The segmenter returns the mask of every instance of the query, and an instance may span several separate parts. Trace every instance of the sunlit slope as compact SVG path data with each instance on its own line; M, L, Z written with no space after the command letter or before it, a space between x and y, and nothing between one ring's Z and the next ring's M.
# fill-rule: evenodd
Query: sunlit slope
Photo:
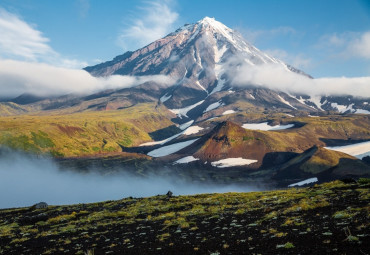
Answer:
M317 146L321 147L338 141L361 140L370 140L370 119L366 116L332 116L316 118L304 117L306 118L282 118L276 115L275 117L251 114L251 115L237 113L233 116L228 116L229 121L224 122L215 127L213 131L195 152L194 156L205 161L239 157L258 160L259 161L250 167L257 167L263 165L263 160L268 153L281 152L286 152L301 153L307 150L313 146ZM241 127L241 123L254 118L254 122L271 121L277 123L295 123L295 127L290 129L275 131L266 131L245 129ZM329 151L325 156L330 156ZM220 119L225 119L226 116Z
M28 108L17 104L12 102L4 102L0 103L0 116L8 116L20 114L24 114L28 112Z
M160 107L156 108L156 104L142 104L123 110L111 111L102 111L86 112L71 114L41 116L31 115L25 115L0 118L0 143L8 147L38 153L50 152L53 156L61 156L65 157L89 155L121 151L121 146L129 147L138 145L143 142L152 140L148 133L173 125L173 124L166 115L166 111Z

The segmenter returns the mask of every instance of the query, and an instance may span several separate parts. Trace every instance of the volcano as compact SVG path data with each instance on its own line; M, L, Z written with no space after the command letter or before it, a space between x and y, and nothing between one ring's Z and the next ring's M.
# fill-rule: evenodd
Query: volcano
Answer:
M354 112L364 106L364 100L347 97L319 97L313 98L308 95L293 95L280 91L263 88L257 84L244 84L240 87L234 87L232 82L236 70L242 66L248 71L248 67L252 68L267 65L300 75L310 79L310 75L263 52L248 42L237 32L212 18L206 17L193 24L187 24L164 37L134 52L127 52L107 62L84 68L94 76L131 75L139 76L160 74L170 77L174 82L170 84L147 83L130 90L134 94L141 93L140 98L149 101L157 100L162 103L184 121L201 117L205 113L223 106L229 105L239 100L250 103L257 112L264 108L275 109L286 112L296 111L313 112L325 110L334 110ZM120 100L127 101L134 105L133 94L123 95Z

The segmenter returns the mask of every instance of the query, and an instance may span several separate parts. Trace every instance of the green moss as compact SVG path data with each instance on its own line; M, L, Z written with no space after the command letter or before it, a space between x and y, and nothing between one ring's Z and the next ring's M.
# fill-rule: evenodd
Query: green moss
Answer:
M123 139L119 141L119 145L120 144L123 146L127 147L132 145L133 143L131 136L130 136L126 134L125 133Z
M243 136L243 141L253 140L255 138L253 137Z
M358 183L363 184L370 184L370 178L359 178Z
M63 157L66 155L63 153L58 151L52 150L51 149L50 154L54 157Z
M35 145L40 147L43 148L50 148L55 147L55 145L49 137L48 139L48 135L45 133L41 131L37 132L39 133L32 132L31 131L32 139Z
M40 149L31 142L30 138L26 135L13 136L9 134L5 134L1 139L1 143L4 144L4 145L14 149L19 149L30 152L40 152Z
M284 248L289 249L294 248L296 247L292 244L294 243L288 242L286 244L285 242Z

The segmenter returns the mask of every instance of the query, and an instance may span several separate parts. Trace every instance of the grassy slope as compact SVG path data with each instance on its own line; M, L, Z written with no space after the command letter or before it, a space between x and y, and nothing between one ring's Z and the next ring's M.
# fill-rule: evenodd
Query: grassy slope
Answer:
M301 127L291 129L276 131L271 131L249 130L241 127L242 120L238 119L238 113L228 118L236 122L227 122L216 128L214 134L196 151L195 156L205 160L218 160L223 158L240 157L251 159L256 159L259 161L250 167L259 167L266 154L272 152L290 152L301 153L315 145L320 146L325 146L325 142L321 139L344 140L351 139L355 140L360 139L370 139L370 132L368 128L370 124L370 118L366 116L335 116L316 118L292 118L292 122L300 123ZM322 163L328 166L335 166L340 158L347 158L344 154L320 149L320 155L316 155L309 163L316 164ZM271 117L251 114L247 119L267 118L271 121L278 123L282 122L287 123L291 122L279 117ZM245 114L240 114L243 119Z
M120 151L120 145L127 146L136 146L143 142L151 140L148 133L166 128L173 124L169 119L168 112L163 105L157 108L153 102L115 111L95 111L76 113L66 113L62 111L41 112L36 115L21 115L5 117L0 117L0 143L11 147L34 152L50 152L54 155L67 157L93 155ZM318 118L301 117L289 118L281 113L268 114L239 112L238 113L220 117L218 121L229 119L240 125L246 122L272 121L278 123L298 122L305 125L298 128L273 132L269 131L255 131L232 127L224 132L229 141L228 146L212 145L207 144L196 154L200 157L207 160L210 155L216 159L224 157L237 156L245 156L234 154L238 152L251 152L256 154L254 158L261 160L265 152L283 152L287 151L300 153L315 145L322 146L326 145L322 139L340 139L345 140L370 139L370 132L368 128L370 124L370 117L361 115L343 116L332 115ZM238 107L245 109L249 103L238 102ZM217 146L218 152L214 151Z
M125 146L136 146L143 142L152 140L148 133L173 125L173 124L161 111L156 109L154 104L142 104L135 107L122 110L112 111L100 111L55 115L25 115L0 118L0 143L13 148L34 152L50 152L56 156L63 156L68 157L88 155L103 153L116 152L120 151L120 145Z
M20 114L24 114L28 112L28 107L25 107L12 102L3 102L5 103L0 103L0 116L10 116Z
M318 185L311 188L280 190L264 192L213 194L171 197L161 196L137 199L133 198L99 203L64 206L51 206L46 209L23 208L0 210L0 254L19 254L23 253L34 254L84 254L84 252L95 250L95 254L140 254L240 254L249 252L263 254L353 254L369 253L369 230L370 210L369 181L365 180L360 184L345 184L339 181Z
M287 151L300 153L315 145L320 146L326 146L323 140L328 139L346 140L350 139L355 140L370 140L370 134L369 128L370 122L370 116L332 116L312 118L308 117L294 118L283 118L279 115L266 115L238 113L233 115L220 117L218 120L229 120L235 122L235 125L229 125L224 128L219 130L215 136L224 138L228 140L227 147L219 148L221 145L214 144L214 141L208 141L201 149L198 155L205 154L202 158L208 158L214 148L225 152L234 150L239 152L248 151L248 147L260 145L260 150L280 152ZM246 121L251 122L260 122L268 120L277 123L285 123L296 122L301 124L301 127L284 130L276 131L243 130L240 125ZM256 152L249 150L250 154Z

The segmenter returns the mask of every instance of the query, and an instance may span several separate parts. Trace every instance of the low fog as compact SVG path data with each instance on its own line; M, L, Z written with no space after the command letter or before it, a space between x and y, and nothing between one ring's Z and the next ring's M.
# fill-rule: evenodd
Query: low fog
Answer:
M271 64L266 64L258 66L252 66L248 64L244 64L237 67L231 66L226 71L229 77L233 77L231 83L233 86L242 87L253 85L289 93L305 94L313 96L332 95L349 95L361 97L367 97L370 93L370 77L355 77L351 78L345 77L332 77L312 79L302 75L289 71L281 65Z
M63 68L41 63L28 62L11 60L0 60L0 95L8 97L14 97L24 93L34 94L40 96L60 95L72 93L83 94L87 94L109 89L115 89L126 88L136 86L149 81L153 81L162 84L172 84L173 82L170 77L162 75L130 76L114 75L106 77L95 77L83 70Z
M0 208L6 208L30 206L38 202L43 201L53 205L84 203L119 199L131 196L136 197L140 197L153 196L159 194L166 194L169 189L176 195L180 195L204 193L217 193L236 191L248 191L257 190L257 188L245 187L230 185L216 185L212 184L206 185L202 184L188 183L177 181L173 178L162 179L157 177L145 178L141 178L126 174L120 174L105 176L97 173L98 171L83 174L67 170L61 170L51 158L31 156L18 152L7 151L0 154Z

